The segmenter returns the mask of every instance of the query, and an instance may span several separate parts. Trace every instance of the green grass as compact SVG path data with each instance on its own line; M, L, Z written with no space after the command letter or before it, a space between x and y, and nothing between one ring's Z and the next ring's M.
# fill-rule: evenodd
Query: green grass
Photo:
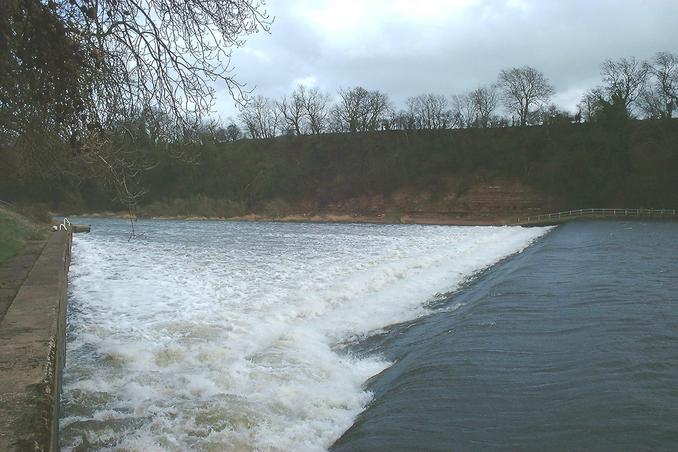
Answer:
M36 223L17 213L5 208L0 207L0 263L16 255L24 246L27 240L42 240L46 238L48 233L49 225Z

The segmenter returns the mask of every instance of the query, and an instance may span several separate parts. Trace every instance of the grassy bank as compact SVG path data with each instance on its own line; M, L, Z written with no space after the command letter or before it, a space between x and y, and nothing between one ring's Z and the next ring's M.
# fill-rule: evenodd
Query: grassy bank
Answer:
M47 238L49 225L45 223L37 222L5 207L0 207L0 263L14 256L17 252L23 248L28 240L42 240Z

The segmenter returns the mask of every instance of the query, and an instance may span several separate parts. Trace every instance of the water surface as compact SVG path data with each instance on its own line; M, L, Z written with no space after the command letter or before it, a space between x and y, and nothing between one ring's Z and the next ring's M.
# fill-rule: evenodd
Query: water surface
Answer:
M364 383L397 361L404 347L392 352L384 346L367 352L357 345L394 324L428 317L433 311L450 318L464 302L448 302L447 295L480 271L522 250L548 230L543 228L412 226L156 221L139 221L140 239L128 241L129 224L120 220L80 220L92 223L92 233L75 235L70 276L67 351L62 402L61 439L62 449L123 450L324 450L343 434L372 400L374 391L383 397L381 389L366 387Z
M366 385L375 394L368 408L334 446L334 450L672 450L678 449L678 223L604 221L571 223L556 229L523 253L489 270L469 287L440 304L460 307L452 313L439 311L368 338L352 349L366 356L378 355L396 363Z

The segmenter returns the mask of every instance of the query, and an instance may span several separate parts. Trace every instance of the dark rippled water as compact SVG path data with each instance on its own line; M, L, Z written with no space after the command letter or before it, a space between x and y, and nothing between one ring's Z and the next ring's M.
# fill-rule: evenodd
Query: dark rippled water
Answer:
M472 449L569 450L678 450L678 223L604 222L573 223L560 227L525 252L488 271L468 287L447 300L446 304L463 306L455 311L442 311L409 324L400 325L357 346L357 354L381 354L397 363L370 381L367 387L375 393L374 401L332 448L337 451L362 450L468 450Z

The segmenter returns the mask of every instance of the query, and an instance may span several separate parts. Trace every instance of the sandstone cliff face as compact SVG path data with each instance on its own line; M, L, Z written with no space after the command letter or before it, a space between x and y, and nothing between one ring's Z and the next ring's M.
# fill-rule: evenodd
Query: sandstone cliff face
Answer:
M516 217L521 215L539 213L555 209L555 203L551 198L517 181L499 180L473 183L466 191L449 191L435 195L428 191L402 188L389 196L377 195L365 195L332 202L323 207L316 206L313 200L305 200L297 205L291 206L291 210L302 211L324 211L345 214L401 214L416 217L430 215L443 216L460 219L469 218L481 219L506 218Z

